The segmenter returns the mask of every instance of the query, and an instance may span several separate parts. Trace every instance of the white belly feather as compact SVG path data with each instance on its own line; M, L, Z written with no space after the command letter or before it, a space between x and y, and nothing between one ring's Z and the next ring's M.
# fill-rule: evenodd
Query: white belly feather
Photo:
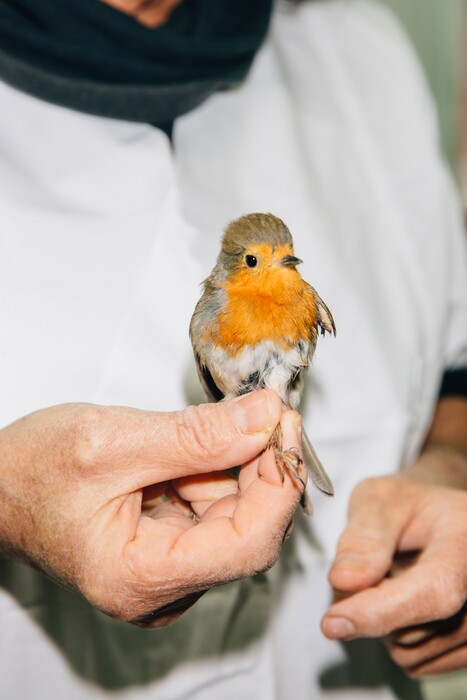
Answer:
M309 365L311 345L309 342L302 341L290 350L279 350L272 340L267 340L252 346L247 346L238 354L232 356L222 348L218 346L212 346L206 354L209 358L209 368L215 382L228 399L255 389L267 387L276 391L285 403L289 403L295 407L299 399L297 392L290 392L290 384L300 371Z

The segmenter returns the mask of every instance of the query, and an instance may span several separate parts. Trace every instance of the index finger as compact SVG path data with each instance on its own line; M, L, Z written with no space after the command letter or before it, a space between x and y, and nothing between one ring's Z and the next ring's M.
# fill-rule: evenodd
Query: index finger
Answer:
M386 575L391 566L401 532L411 513L410 501L401 498L400 485L392 476L388 478L369 479L360 483L353 492L350 503L348 523L338 542L335 559L329 573L329 580L335 589L346 592L354 592L376 584ZM393 503L397 503L397 508L393 507Z
M348 639L359 637L383 637L397 630L437 620L447 619L457 613L465 603L466 589L464 570L455 564L459 544L452 542L448 547L442 534L431 541L413 566L393 578L386 578L377 585L357 593L333 605L322 620L322 629L325 635L331 638Z

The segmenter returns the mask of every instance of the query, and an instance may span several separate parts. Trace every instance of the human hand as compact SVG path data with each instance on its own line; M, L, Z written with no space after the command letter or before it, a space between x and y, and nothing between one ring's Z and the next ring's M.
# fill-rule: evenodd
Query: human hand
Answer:
M467 665L467 620L466 611L467 583L467 492L460 487L465 481L458 456L443 450L431 450L422 456L411 470L392 476L362 481L355 490L350 501L348 525L340 539L329 579L339 599L327 612L322 621L322 631L331 639L347 640L362 637L383 637L392 659L414 678L462 668ZM441 485L433 474L447 474L449 486ZM459 478L454 478L457 467Z
M200 406L173 413L156 413L121 407L100 407L88 404L69 404L45 409L29 415L0 431L0 551L27 561L64 585L79 590L91 603L116 618L156 627L172 621L193 603L207 588L268 569L275 561L301 494L296 481L287 477L282 483L271 450L262 452L280 418L287 446L299 448L297 429L300 419L294 411L281 412L281 402L274 392L265 390L228 402ZM220 472L243 463L238 481Z
M131 16L140 23L150 28L155 28L164 24L168 19L173 10L183 1L181 0L99 0L113 8Z

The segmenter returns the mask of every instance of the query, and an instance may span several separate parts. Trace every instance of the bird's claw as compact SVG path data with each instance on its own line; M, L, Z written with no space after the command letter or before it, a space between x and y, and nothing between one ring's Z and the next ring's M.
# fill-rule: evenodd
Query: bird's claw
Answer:
M305 489L305 483L298 472L298 468L303 464L303 460L298 452L297 448L293 447L283 451L274 448L275 459L281 476L281 481L283 482L285 478L285 472L286 470L293 476L295 480L299 481Z

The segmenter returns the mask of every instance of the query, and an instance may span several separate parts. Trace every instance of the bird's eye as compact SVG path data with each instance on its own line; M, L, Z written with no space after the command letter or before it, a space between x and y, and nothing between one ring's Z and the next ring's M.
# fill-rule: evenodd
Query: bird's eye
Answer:
M249 268L253 268L256 267L257 263L257 259L255 256L251 255L246 255L245 260L246 264Z

